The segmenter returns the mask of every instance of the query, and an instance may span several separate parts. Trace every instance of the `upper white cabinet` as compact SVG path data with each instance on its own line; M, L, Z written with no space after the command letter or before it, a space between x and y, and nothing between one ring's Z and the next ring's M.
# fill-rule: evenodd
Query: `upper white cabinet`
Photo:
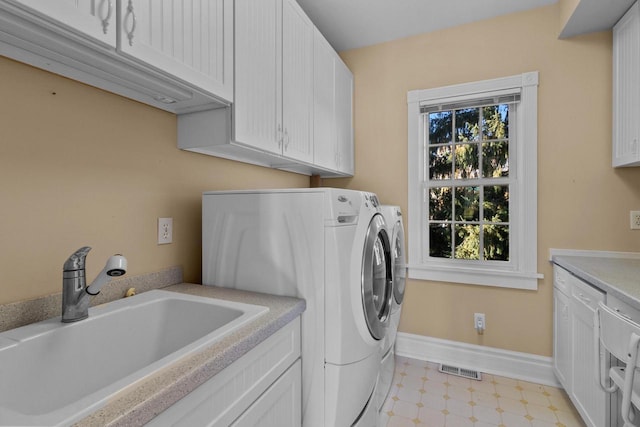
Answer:
M119 0L120 4L120 52L132 58L223 98L227 100L233 100L233 0L195 0L185 1L131 0Z
M316 29L314 33L314 155L314 161L317 165L331 169L337 169L337 132L335 124L335 89L336 53L320 32Z
M190 1L110 0L77 1L65 0L7 0L0 3L0 54L133 99L176 113L223 107L233 101L233 0Z
M353 175L353 138L352 115L353 75L319 31L315 31L314 42L314 163L325 168L339 171L349 175Z
M335 118L337 133L338 159L337 170L350 176L354 174L354 154L353 117L353 74L338 56L336 63L336 89L335 93L336 101L336 107Z
M235 141L291 159L307 162L313 162L312 138L313 66L313 25L294 0L236 0L235 19L236 53L235 71L236 87L233 122Z
M86 35L111 47L116 47L116 35L117 31L116 22L116 0L94 0L84 1L62 0L16 0L8 2L21 7L27 8L44 19L53 21L71 30Z
M613 33L613 149L612 161L614 167L640 165L640 148L639 144L640 130L640 9L636 2L614 27Z
M231 108L196 112L180 115L178 119L178 147L186 150L304 174L328 177L353 175L353 132L352 119L353 75L294 0L235 0L234 22L235 28L234 102Z

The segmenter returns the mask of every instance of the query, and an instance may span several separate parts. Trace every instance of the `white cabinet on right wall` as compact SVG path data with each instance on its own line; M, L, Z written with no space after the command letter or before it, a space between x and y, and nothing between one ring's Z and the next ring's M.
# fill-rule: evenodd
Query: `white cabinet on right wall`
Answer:
M607 405L609 397L600 387L596 375L598 361L595 354L594 321L594 314L599 302L604 302L605 294L562 268L556 265L554 271L554 346L553 365L555 374L588 427L607 427L609 417Z
M629 166L640 166L640 46L640 9L637 1L613 28L613 149L612 162L614 167Z

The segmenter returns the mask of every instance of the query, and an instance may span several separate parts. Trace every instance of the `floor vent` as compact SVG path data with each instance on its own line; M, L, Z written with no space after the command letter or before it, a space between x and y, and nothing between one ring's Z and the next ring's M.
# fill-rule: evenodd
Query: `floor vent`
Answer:
M439 367L439 371L444 373L458 376L463 377L470 379L481 381L481 373L477 371L448 365L440 364Z

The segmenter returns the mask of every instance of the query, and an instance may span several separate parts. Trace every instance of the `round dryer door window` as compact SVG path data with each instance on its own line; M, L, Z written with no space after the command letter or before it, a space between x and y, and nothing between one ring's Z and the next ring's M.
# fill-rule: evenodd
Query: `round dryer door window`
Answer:
M406 264L404 252L404 231L402 223L398 222L394 231L394 240L392 248L393 266L393 291L395 300L399 305L403 302L406 278Z
M392 268L391 263L391 255L389 239L385 228L384 221L380 215L375 215L369 225L366 237L363 257L362 272L362 298L365 317L368 328L373 337L378 340L384 337L389 320L389 314L392 296L391 281Z

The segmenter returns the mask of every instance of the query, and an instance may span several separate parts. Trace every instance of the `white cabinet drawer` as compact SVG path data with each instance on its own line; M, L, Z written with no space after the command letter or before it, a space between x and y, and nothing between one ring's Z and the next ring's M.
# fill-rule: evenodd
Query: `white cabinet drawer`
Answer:
M573 300L595 312L599 301L605 302L605 293L593 287L574 276L570 275L568 279L571 286L571 293Z
M634 307L614 296L610 294L607 294L606 301L606 305L611 308L618 312L623 316L637 323L640 323L640 310Z
M150 421L147 426L165 427L170 426L228 426L239 416L293 364L299 359L301 346L300 337L300 318L297 318L244 355L236 361Z
M562 292L568 296L571 295L570 286L570 278L571 274L566 270L554 264L554 287L558 288Z
M231 425L231 427L300 427L302 416L301 404L302 400L301 395L301 363L299 358L276 382Z

